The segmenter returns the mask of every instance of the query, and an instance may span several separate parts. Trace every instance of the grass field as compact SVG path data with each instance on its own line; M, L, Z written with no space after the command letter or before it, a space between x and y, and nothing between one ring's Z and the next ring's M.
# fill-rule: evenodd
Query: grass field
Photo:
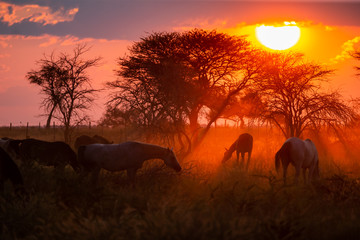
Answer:
M11 183L5 184L5 194L0 197L0 216L1 228L0 239L208 239L360 239L360 175L357 150L343 155L345 150L334 151L334 145L320 151L320 163L321 179L313 185L304 184L283 186L281 178L276 174L274 167L274 155L284 140L278 132L267 129L246 129L218 128L212 130L201 146L188 159L179 159L184 170L179 174L163 166L159 160L150 161L138 172L136 185L127 185L125 172L113 173L102 171L97 186L93 185L88 178L82 178L74 173L71 168L66 168L64 173L55 172L52 168L35 165L27 168L20 166L29 195L27 200L20 199L13 195ZM245 172L241 167L234 164L234 157L222 166L220 163L224 151L243 131L249 131L254 137L254 149L249 171ZM92 129L116 142L121 141L121 131ZM51 140L52 135L41 133L35 135L35 128L30 137ZM22 138L20 133L13 132L11 136L0 129L0 133L4 136ZM290 182L294 172L290 171Z

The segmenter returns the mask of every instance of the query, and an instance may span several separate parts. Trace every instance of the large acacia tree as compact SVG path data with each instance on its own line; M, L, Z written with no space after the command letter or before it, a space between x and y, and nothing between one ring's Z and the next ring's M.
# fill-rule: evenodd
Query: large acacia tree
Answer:
M300 137L304 130L311 127L314 128L326 123L333 125L346 124L355 119L356 115L352 108L344 101L341 95L337 91L327 92L321 90L322 85L333 71L314 63L305 62L302 54L289 52L291 53L268 53L264 60L263 70L260 76L262 80L258 87L261 93L265 107L261 117L274 123L282 132L286 138L293 136Z
M77 45L74 49L72 54L61 53L57 56L54 54L45 57L37 62L39 69L28 72L26 76L30 83L41 86L41 92L44 96L42 106L45 110L47 116L47 126L49 126L52 118L59 120L64 126L64 134L65 142L70 142L72 127L77 125L89 118L83 111L89 108L94 98L94 94L97 90L93 89L87 72L90 67L97 66L101 58L97 57L92 59L84 59L83 55L89 51L89 47L85 45Z
M163 128L168 125L175 126L177 130L183 129L186 123L190 123L190 129L192 134L198 133L201 109L205 107L212 110L213 114L207 123L204 133L208 130L213 122L221 115L231 98L245 88L257 73L258 67L253 56L253 49L243 36L232 36L214 31L195 30L182 33L153 33L137 42L129 49L129 55L119 59L117 73L119 78L107 84L114 90L109 103L115 107L122 108L127 111L131 110L139 114L137 118L143 125ZM197 142L202 139L195 138Z

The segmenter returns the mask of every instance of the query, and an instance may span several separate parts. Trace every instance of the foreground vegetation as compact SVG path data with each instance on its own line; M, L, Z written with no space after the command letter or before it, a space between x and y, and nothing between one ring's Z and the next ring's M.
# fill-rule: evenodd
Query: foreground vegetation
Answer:
M360 179L355 154L351 160L348 156L339 157L320 152L321 179L313 185L283 186L281 179L274 171L273 155L283 141L281 135L267 130L219 128L212 131L204 143L195 153L184 160L180 159L184 170L179 174L165 167L157 160L148 162L139 173L135 186L127 184L125 172L111 173L103 171L96 186L91 183L89 179L78 176L69 167L62 173L56 172L51 168L38 166L26 167L20 166L29 194L25 200L12 195L12 187L8 182L5 186L5 194L0 197L0 222L2 227L0 235L0 239L359 239L360 233ZM246 172L232 161L224 165L220 165L224 147L228 147L239 133L249 130L254 136L254 152L250 170Z

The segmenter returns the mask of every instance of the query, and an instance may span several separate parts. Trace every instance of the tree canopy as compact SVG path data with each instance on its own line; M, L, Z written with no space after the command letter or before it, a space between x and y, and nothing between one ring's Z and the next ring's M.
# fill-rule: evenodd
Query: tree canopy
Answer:
M194 29L194 30L182 33L173 32L153 33L137 42L129 49L129 55L119 59L116 72L119 78L107 84L113 91L109 104L122 110L136 112L138 121L142 126L151 127L161 126L163 130L166 125L172 126L181 131L187 122L189 123L192 135L197 132L200 124L200 111L204 106L216 112L206 125L208 129L213 122L221 115L231 98L245 88L255 75L258 68L250 45L243 36L232 36L214 31L209 31Z
M97 90L92 88L89 76L87 74L87 70L91 67L97 66L101 58L99 57L87 60L82 57L90 49L85 45L79 45L74 48L72 55L61 53L57 56L53 54L38 61L41 69L28 72L26 76L30 83L39 85L44 96L42 104L48 116L47 123L48 127L53 116L65 126L64 135L66 143L70 141L71 127L81 123L89 117L83 111L89 108L91 102L94 100L93 95Z
M305 62L303 54L291 53L268 53L265 59L261 76L262 80L258 87L261 92L262 98L266 106L261 115L263 119L268 120L276 124L281 130L286 138L293 136L300 137L304 130L311 127L315 128L321 124L327 123L340 124L346 124L355 119L356 115L352 108L344 102L339 92L335 91L331 92L327 92L321 91L321 83L327 81L327 77L334 71L324 68L326 67L313 63Z

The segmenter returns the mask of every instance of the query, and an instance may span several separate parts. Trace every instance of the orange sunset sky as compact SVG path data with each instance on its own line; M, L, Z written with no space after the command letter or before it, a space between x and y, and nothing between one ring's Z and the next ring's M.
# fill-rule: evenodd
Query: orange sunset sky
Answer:
M39 116L44 111L39 108L41 100L38 87L30 85L24 76L28 71L37 69L36 61L53 52L71 52L76 44L85 42L92 47L87 57L103 56L102 65L89 71L89 75L95 88L104 88L104 83L115 79L116 59L124 55L131 44L150 33L158 31L182 31L194 28L213 29L233 35L247 35L249 40L258 47L262 47L255 35L255 28L263 24L270 25L281 24L285 21L295 21L301 32L299 42L289 50L303 52L307 60L322 64L337 71L330 78L330 88L341 89L342 94L347 98L360 97L360 78L356 76L355 65L360 66L360 61L356 61L349 56L348 52L360 47L360 1L331 1L288 1L284 2L274 1L230 1L212 0L208 1L146 0L140 1L122 0L118 1L114 0L32 0L0 1L0 125L20 125L45 123L44 118ZM107 94L105 90L98 94L99 98L90 110L94 124L104 113Z

